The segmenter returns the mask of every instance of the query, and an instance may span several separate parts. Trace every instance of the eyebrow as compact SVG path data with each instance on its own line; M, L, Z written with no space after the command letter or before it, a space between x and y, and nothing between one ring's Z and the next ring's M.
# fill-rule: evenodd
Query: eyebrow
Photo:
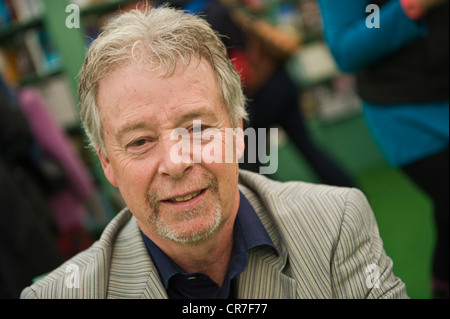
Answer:
M217 119L216 115L214 112L206 111L196 111L192 112L182 115L179 120L178 123L185 122L191 120L195 120L203 117L204 118L208 119L215 120Z

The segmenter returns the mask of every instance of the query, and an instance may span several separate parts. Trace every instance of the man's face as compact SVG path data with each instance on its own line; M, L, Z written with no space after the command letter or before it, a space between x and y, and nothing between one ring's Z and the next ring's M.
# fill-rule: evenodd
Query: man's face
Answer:
M101 113L103 133L107 156L100 151L98 153L106 176L113 185L118 187L125 202L137 220L140 227L147 235L170 239L179 242L195 242L205 238L219 229L237 211L239 200L237 185L238 177L238 163L225 161L225 150L230 144L225 142L225 129L231 127L228 115L221 99L215 77L209 64L203 61L198 64L194 60L184 72L178 71L171 77L161 77L157 71L146 71L140 66L123 67L116 70L100 82L97 102ZM195 141L203 147L209 145L211 149L217 150L221 148L224 152L213 152L214 160L199 160L200 153L193 146ZM198 132L199 127L194 128L194 121L201 121L202 129L211 128L220 133L209 140L202 140ZM181 145L181 139L174 138L180 130L188 133L189 139L191 145L179 152L177 146ZM232 140L234 154L239 157L243 150L243 138L234 136ZM189 161L174 160L174 155L181 155L190 157Z

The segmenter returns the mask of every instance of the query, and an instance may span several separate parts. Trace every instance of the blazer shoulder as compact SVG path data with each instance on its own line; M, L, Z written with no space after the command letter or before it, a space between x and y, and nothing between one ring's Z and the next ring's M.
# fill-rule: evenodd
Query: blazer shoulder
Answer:
M393 274L393 263L384 250L374 213L365 195L359 189L297 182L282 183L273 181L253 173L243 172L240 187L246 197L250 198L250 203L256 203L260 217L272 229L271 224L276 225L276 238L282 238L277 243L283 243L289 255L292 276L301 282L302 289L298 290L299 295L308 298L407 298L405 284ZM375 285L367 285L367 269L379 269L380 279Z
M282 237L292 237L294 242L301 239L305 242L309 242L313 245L326 242L328 247L333 247L338 239L343 223L347 218L354 219L353 215L367 215L362 218L371 220L371 210L365 196L360 190L353 188L347 188L301 182L283 182L273 181L260 175L243 171L240 175L240 189L257 211L264 224L267 219L267 224L274 223ZM322 233L320 240L316 237Z
M108 282L109 270L115 238L131 219L131 214L128 209L124 209L115 217L111 221L106 227L101 236L91 247L66 261L60 266L49 273L40 280L23 290L20 297L22 299L66 299L87 298L91 299L100 298L105 298Z
M357 205L365 205L367 202L364 194L359 189L333 186L321 184L316 184L298 181L282 182L271 180L261 175L245 171L240 171L240 188L247 197L255 197L265 203L267 208L273 208L272 212L278 214L312 214L316 215L333 213L340 215L344 214L347 205L354 203Z

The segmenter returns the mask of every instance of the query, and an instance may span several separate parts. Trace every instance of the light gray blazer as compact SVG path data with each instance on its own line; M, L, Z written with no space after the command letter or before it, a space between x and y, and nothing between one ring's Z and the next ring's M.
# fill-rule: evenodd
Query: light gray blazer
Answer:
M305 298L407 298L405 285L400 279L395 277L392 270L393 262L385 253L373 213L365 197L359 190L296 182L283 183L272 181L260 175L241 171L239 187L255 209L278 251L278 256L269 247L259 247L250 251L248 265L244 272L237 278L238 298L270 299L275 298ZM168 298L157 271L147 251L135 219L126 208L108 224L99 240L90 248L74 257L36 283L24 289L20 298Z

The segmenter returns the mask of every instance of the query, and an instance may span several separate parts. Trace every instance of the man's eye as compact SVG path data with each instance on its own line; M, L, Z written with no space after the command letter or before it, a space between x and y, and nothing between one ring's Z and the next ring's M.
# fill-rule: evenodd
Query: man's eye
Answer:
M137 140L129 144L130 147L139 147L144 145L149 141L146 139L141 139Z

